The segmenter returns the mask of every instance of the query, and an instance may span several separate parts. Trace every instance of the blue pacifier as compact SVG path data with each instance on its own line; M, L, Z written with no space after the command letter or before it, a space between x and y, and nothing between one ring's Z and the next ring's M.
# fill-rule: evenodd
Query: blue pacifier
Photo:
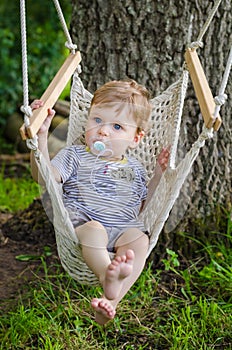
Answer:
M94 141L93 147L96 151L101 152L105 151L106 147L104 143L100 141L96 141L95 143Z

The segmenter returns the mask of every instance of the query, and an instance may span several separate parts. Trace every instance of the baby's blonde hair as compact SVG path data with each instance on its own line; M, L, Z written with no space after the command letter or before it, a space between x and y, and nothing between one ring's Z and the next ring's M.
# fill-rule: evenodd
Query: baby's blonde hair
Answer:
M136 122L138 127L137 132L144 131L146 132L149 126L149 124L151 113L150 95L147 89L133 80L117 80L111 81L105 84L95 91L91 104L91 108L94 104L95 105L119 103L118 113L120 112L125 108L125 104L131 114Z

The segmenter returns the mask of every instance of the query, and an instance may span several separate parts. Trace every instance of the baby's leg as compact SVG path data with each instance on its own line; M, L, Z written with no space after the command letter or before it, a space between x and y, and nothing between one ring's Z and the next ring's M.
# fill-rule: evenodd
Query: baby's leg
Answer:
M108 267L111 262L108 251L106 249L108 241L108 236L106 231L104 227L99 222L95 221L89 221L81 226L77 227L75 231L77 235L81 245L83 258L88 266L98 278L101 284L103 285L105 278L106 271Z
M109 272L111 273L111 282L115 287L116 292L117 296L112 300L110 302L111 307L114 311L118 304L128 291L138 278L140 275L144 267L146 259L148 247L148 237L144 233L137 229L129 229L119 238L116 244L116 256L109 266L106 272L106 279ZM114 317L107 316L104 309L100 309L100 305L104 302L108 305L109 301L104 295L103 297L98 299L94 298L94 304L92 301L92 306L96 311L96 315L95 320L100 324L104 324ZM128 264L130 267L127 266L127 271L131 270L129 274L125 278L121 278L119 271L124 269L125 264ZM110 284L110 280L105 283L105 292L109 288ZM116 289L118 284L118 290Z
M106 323L110 320L114 318L116 312L114 300L119 296L120 292L123 288L124 281L133 271L134 254L133 250L128 249L125 254L121 255L117 255L112 261L108 267L106 271L105 280L103 284L104 295L100 298L94 298L91 302L91 304L96 313L95 319L98 323L102 325Z
M149 240L148 236L141 231L137 229L131 228L126 231L118 240L116 243L116 256L121 256L125 254L131 249L134 253L133 269L131 274L124 281L123 285L119 294L117 298L113 300L113 304L116 308L117 305L134 284L142 272L146 261L147 253L149 244Z
M103 325L114 318L115 314L116 314L115 309L115 308L110 301L103 297L101 298L96 298L92 299L91 304L96 313L95 315L95 319L98 324Z
M105 278L105 280L103 284L104 294L107 299L112 300L118 297L122 287L123 287L124 279L126 278L132 273L133 269L134 258L134 254L133 250L127 250L124 254L120 255L116 255L116 256L109 265L106 271Z

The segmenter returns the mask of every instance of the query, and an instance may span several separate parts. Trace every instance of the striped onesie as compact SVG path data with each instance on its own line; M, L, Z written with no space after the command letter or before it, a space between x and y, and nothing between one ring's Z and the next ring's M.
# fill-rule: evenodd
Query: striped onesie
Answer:
M147 194L146 179L145 171L136 158L125 158L121 161L113 161L94 155L83 145L75 145L62 149L52 160L52 164L59 172L62 179L63 187L63 199L65 207L67 208L74 227L81 225L90 220L95 220L101 223L107 231L109 240L108 249L113 250L116 241L124 231L129 228L137 228L145 232L144 224L138 218L139 213L142 201L146 199Z

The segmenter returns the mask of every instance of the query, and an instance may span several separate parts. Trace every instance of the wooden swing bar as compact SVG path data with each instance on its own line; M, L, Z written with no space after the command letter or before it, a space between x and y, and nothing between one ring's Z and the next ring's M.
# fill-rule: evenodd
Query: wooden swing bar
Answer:
M201 63L197 54L196 49L188 48L185 53L185 59L188 69L198 101L205 125L208 129L213 128L217 132L220 127L222 122L221 118L219 114L214 118L215 106L215 102L204 72Z
M40 108L34 111L32 116L30 119L30 123L29 127L26 127L24 123L20 129L20 133L23 140L25 140L29 138L33 138L37 133L46 118L48 113L48 109L53 107L70 79L81 60L81 56L79 51L74 54L71 53L67 58L51 82L46 90L43 94L40 99L44 102L44 105Z

